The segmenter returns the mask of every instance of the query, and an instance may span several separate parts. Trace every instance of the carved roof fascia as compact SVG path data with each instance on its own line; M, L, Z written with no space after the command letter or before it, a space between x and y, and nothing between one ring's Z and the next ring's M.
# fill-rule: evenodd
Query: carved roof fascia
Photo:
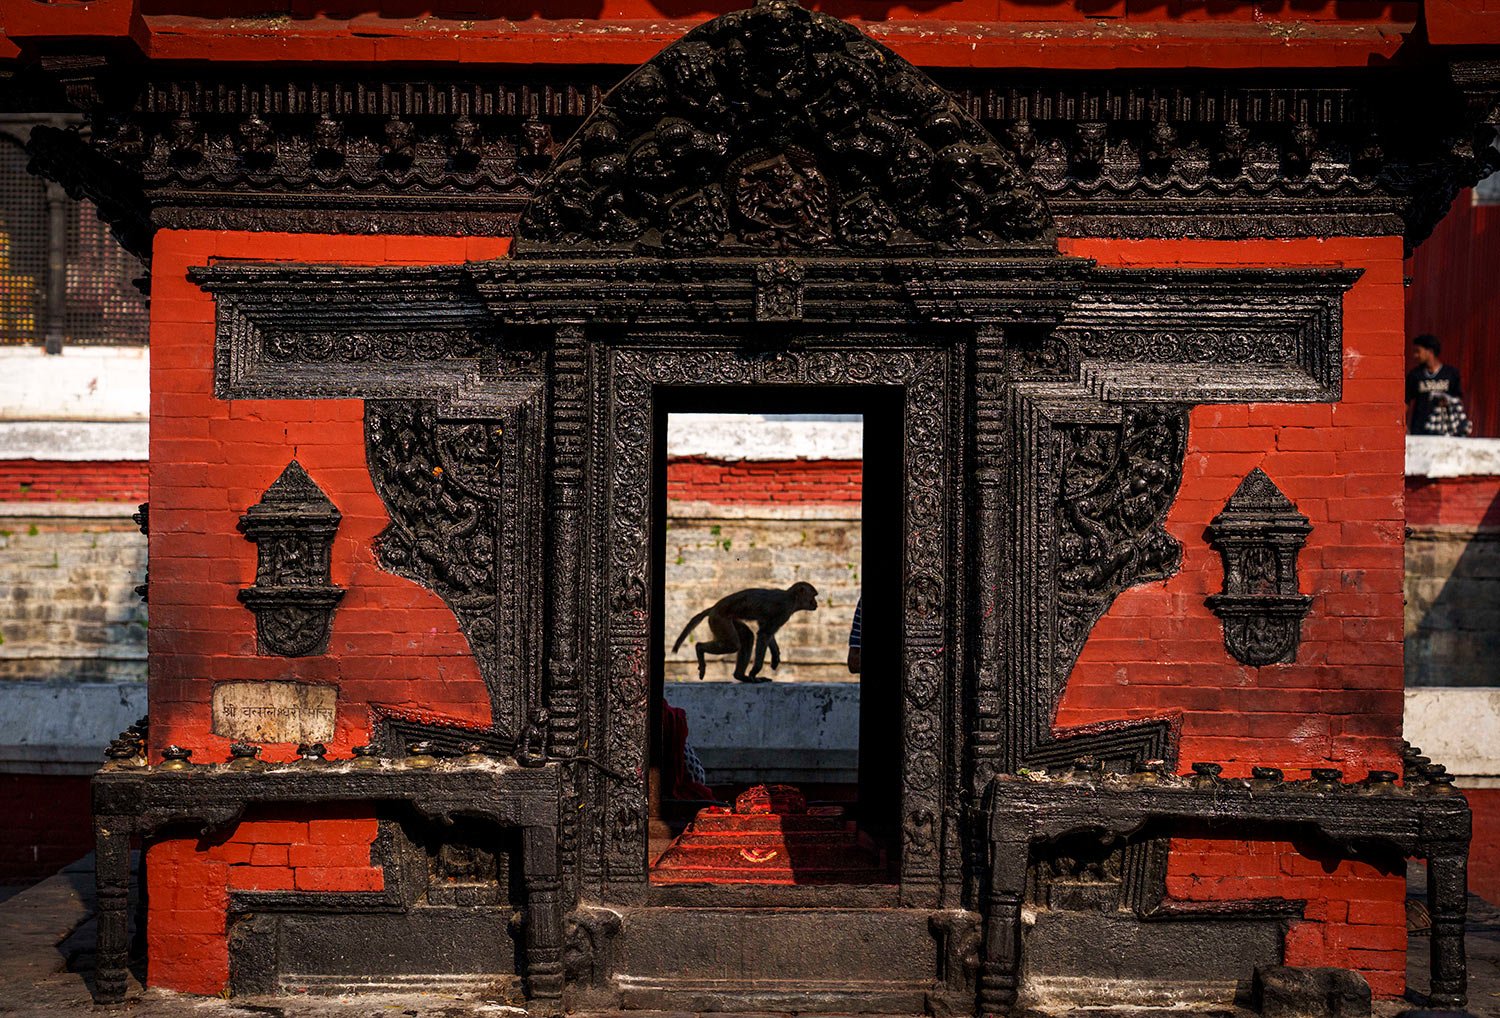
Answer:
M1405 233L1410 244L1426 236L1459 191L1495 167L1490 128L1500 121L1500 64L1482 52L1455 51L1450 55L1431 51L1398 67L1330 71L944 72L939 83L1014 157L1066 236L1176 237L1365 236ZM90 135L45 142L55 150L37 162L39 171L92 198L137 254L146 254L151 232L161 227L368 233L510 235L554 153L618 80L617 73L566 67L555 72L487 70L483 78L354 69L319 75L224 63L190 70L160 66L95 68L97 87L76 69L50 72L90 114Z
M1049 324L1057 322L1083 285L1092 263L1086 259L1052 257L1020 258L950 257L929 258L771 257L659 258L502 259L470 265L476 287L499 321L509 324L556 324L566 322L657 324L750 323L764 318L757 310L757 294L767 286L763 277L769 266L788 266L795 272L802 305L797 321L905 324L919 322Z
M110 227L112 235L127 251L149 264L155 227L151 221L146 191L139 174L120 164L86 138L78 129L40 125L32 129L26 148L31 160L28 168L35 174L58 182L73 200L85 199L94 203L100 217Z

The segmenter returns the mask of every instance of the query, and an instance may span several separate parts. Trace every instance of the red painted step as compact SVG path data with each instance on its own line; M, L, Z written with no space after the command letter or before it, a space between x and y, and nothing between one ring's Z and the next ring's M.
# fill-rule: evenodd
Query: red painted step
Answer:
M809 811L802 793L790 785L755 786L737 799L734 811L712 806L700 811L693 821L662 855L652 870L654 882L795 884L824 883L877 883L885 880L886 862L883 852L836 808Z

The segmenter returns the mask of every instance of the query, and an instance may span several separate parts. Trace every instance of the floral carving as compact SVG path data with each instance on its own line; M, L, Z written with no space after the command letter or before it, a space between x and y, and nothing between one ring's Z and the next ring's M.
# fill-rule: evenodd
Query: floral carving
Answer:
M497 407L450 415L435 401L368 400L366 404L366 445L371 476L390 514L391 524L377 537L377 554L382 567L436 592L454 612L489 690L496 734L513 741L528 713L540 667L532 584L526 538L532 508L520 509L516 489L527 478L528 461L517 436L517 411Z
M1058 620L1054 670L1055 687L1060 690L1091 629L1120 592L1132 585L1171 576L1180 566L1182 546L1160 526L1180 487L1187 434L1187 414L1177 409L1135 408L1126 411L1121 425L1078 425L1056 429L1057 463L1061 471L1056 504Z

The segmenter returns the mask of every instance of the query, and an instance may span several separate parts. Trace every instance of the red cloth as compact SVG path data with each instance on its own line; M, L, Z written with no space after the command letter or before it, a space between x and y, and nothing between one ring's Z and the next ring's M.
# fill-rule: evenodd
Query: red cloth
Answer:
M684 750L689 732L685 710L673 707L663 701L661 714L663 758L661 770L663 792L670 798L689 800L712 800L714 796L711 789L693 779L686 768Z

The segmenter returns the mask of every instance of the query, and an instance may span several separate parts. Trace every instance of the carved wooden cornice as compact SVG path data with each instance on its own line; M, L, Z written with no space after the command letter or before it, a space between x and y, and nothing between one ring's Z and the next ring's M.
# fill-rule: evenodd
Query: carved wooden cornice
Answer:
M1330 72L977 72L939 76L957 106L987 129L1050 211L1059 233L1072 236L1217 237L1403 234L1413 244L1426 236L1458 191L1497 167L1494 140L1500 65L1488 60L1457 60L1447 65ZM94 69L88 81L68 79L68 93L89 110L90 133L38 131L32 146L38 170L95 199L136 250L155 227L374 233L510 235L551 160L617 80L598 71L483 73L483 78L308 77L226 65L174 76Z

